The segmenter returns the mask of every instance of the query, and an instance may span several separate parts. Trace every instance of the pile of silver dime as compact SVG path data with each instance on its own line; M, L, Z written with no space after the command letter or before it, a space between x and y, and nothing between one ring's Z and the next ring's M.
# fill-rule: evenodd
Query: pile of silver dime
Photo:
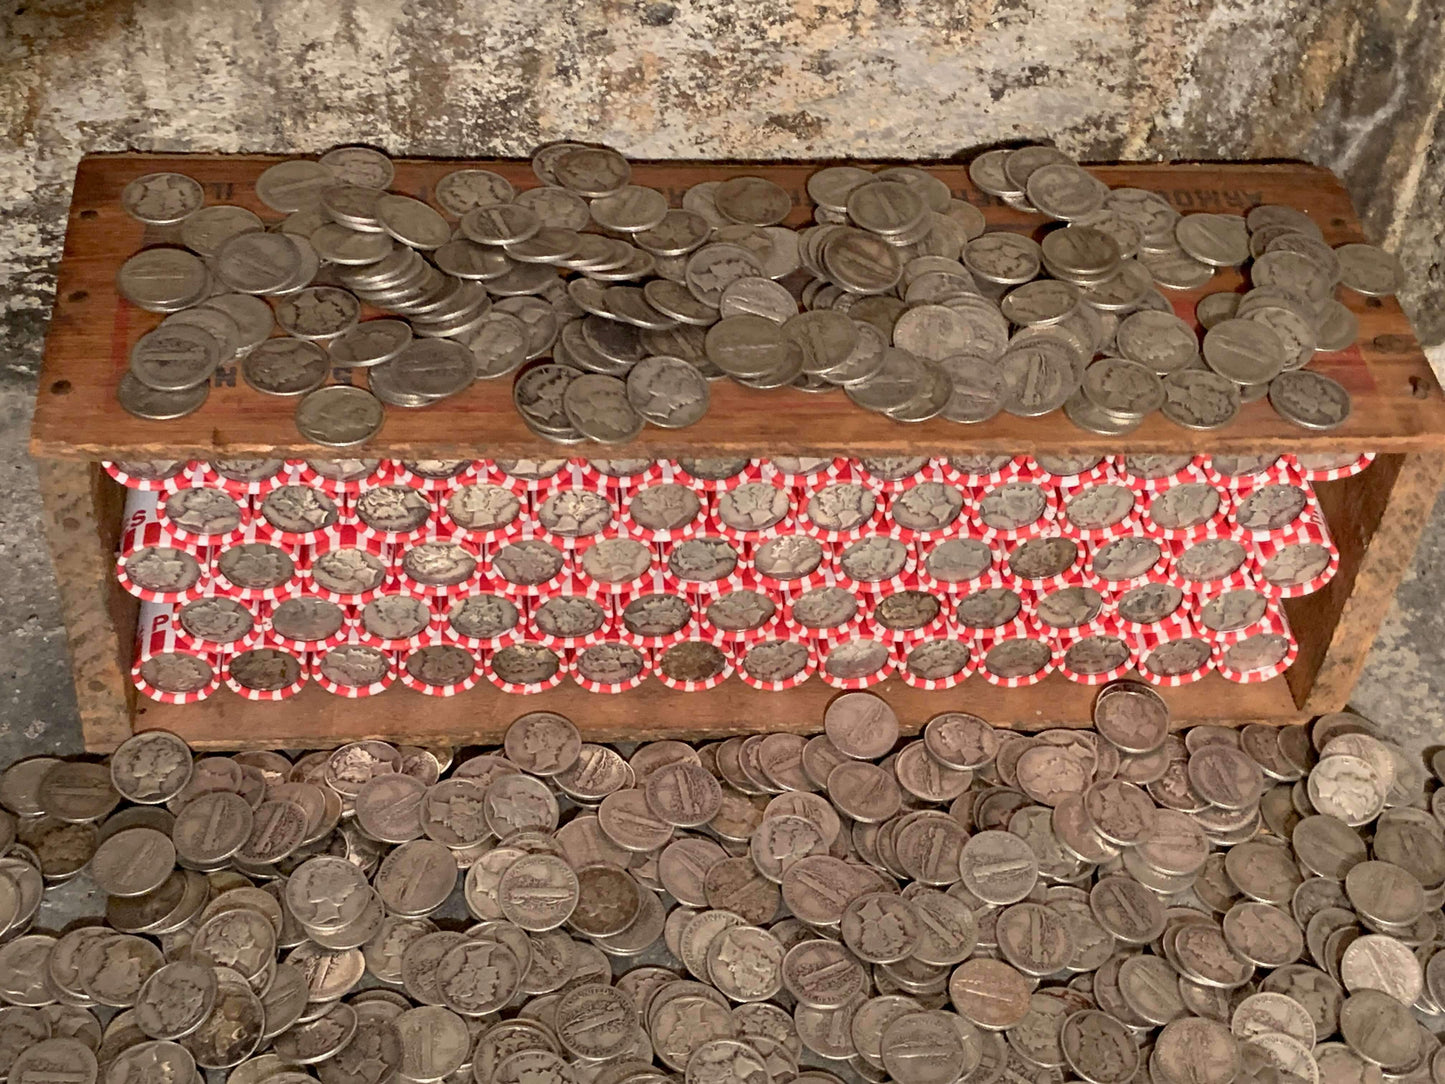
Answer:
M985 214L923 168L826 166L806 181L815 223L794 230L792 196L768 178L744 175L693 185L675 208L661 191L632 183L629 162L608 148L560 142L542 147L531 162L540 185L519 191L499 173L466 167L444 175L430 193L434 205L391 191L393 163L370 147L347 147L270 167L255 181L258 200L286 218L267 222L244 207L206 203L202 185L179 173L148 174L129 183L121 200L130 215L164 232L119 269L118 291L136 306L168 316L139 339L117 393L124 408L147 419L178 418L201 407L217 367L237 361L245 383L263 394L299 397L296 424L306 439L340 448L366 442L382 428L385 406L416 409L460 393L479 380L516 376L513 403L530 430L559 443L627 443L648 424L668 428L692 425L709 409L709 382L726 378L756 389L842 390L858 407L901 421L983 422L1002 411L1031 418L1059 410L1087 431L1123 435L1155 411L1188 430L1226 426L1244 403L1267 395L1281 417L1307 429L1331 429L1349 416L1350 396L1340 383L1307 367L1316 352L1343 351L1356 341L1356 318L1335 294L1391 295L1402 278L1396 258L1368 244L1327 245L1316 220L1291 206L1261 205L1245 214L1179 213L1155 192L1106 185L1051 146L985 151L969 167L977 188L1056 224L987 232ZM1218 269L1247 266L1249 291L1208 293L1197 304L1203 339L1162 291L1199 290ZM363 320L363 303L390 315Z
M290 759L272 751L195 757L179 737L155 730L128 739L106 763L36 756L0 773L5 851L0 861L0 1074L13 1084L198 1082L215 1069L231 1084L789 1084L1000 1084L1349 1084L1441 1081L1445 872L1445 755L1426 769L1356 714L1325 715L1306 728L1202 726L1172 734L1166 703L1149 687L1124 681L1101 690L1091 728L1016 734L957 711L935 716L910 740L887 702L867 692L842 693L827 706L821 735L766 734L695 745L669 739L620 748L587 742L568 718L538 711L515 720L498 749L460 751L363 741ZM47 887L83 875L104 895L104 918L44 931Z

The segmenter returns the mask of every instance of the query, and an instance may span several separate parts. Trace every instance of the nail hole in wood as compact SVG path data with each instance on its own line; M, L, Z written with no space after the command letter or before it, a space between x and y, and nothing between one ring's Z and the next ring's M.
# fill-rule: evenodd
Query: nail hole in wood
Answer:
M76 303L86 300L89 296L87 290L76 290L67 295L67 300L71 302Z
M98 217L99 211L92 209L86 209L79 212L79 217L83 219L93 219Z
M53 382L50 387L51 393L55 395L68 395L73 389L72 382L62 379Z

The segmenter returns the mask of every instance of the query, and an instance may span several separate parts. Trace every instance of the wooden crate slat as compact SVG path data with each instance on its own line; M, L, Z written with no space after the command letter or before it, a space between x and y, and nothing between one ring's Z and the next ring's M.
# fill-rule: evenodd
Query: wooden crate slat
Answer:
M514 718L534 710L555 710L574 720L588 741L716 737L745 733L820 731L826 704L840 693L816 678L782 693L755 690L733 677L711 691L687 693L670 690L655 681L621 694L595 694L567 682L555 689L526 696L504 693L486 684L452 698L431 698L399 685L369 699L345 700L310 685L290 700L278 703L248 701L223 689L200 705L139 704L135 728L164 728L178 733L196 748L316 748L362 738L380 738L403 742L496 743ZM1036 686L1005 690L973 677L952 691L921 691L892 678L873 689L893 706L907 732L917 731L931 716L951 709L975 713L999 726L1023 730L1090 726L1090 708L1096 691L1053 674ZM1238 726L1241 720L1282 725L1302 720L1283 678L1260 684L1235 685L1212 673L1193 685L1161 691L1171 706L1174 726L1210 723Z
M1286 611L1301 647L1299 658L1287 673L1297 701L1311 716L1343 709L1364 666L1376 634L1391 605L1399 582L1407 571L1445 475L1445 456L1424 454L1381 455L1368 470L1351 478L1319 484L1315 489L1341 557L1339 572L1322 591L1287 603Z
M44 525L58 585L84 742L87 749L110 749L131 734L132 705L138 696L130 680L139 604L115 582L114 555L120 532L126 491L107 476L97 464L45 459L37 464L44 511Z
M918 425L899 424L855 408L842 394L810 395L792 390L760 393L727 381L713 384L713 405L704 420L684 430L646 429L634 443L608 453L665 457L680 454L900 454L972 452L1213 450L1229 452L1445 449L1445 399L1397 302L1344 295L1361 322L1359 346L1314 360L1314 368L1342 380L1354 397L1354 413L1342 428L1326 433L1305 432L1286 423L1263 401L1248 405L1229 427L1207 433L1186 432L1155 414L1124 440L1081 432L1059 414L1037 420L1001 416L979 426L963 426L937 420ZM207 405L188 419L159 423L132 418L120 409L113 395L134 340L162 319L117 300L113 275L124 259L145 244L175 242L179 228L145 228L120 210L119 195L126 182L147 172L176 168L204 183L209 202L235 202L277 219L256 200L252 181L277 158L259 156L123 155L87 156L79 166L32 434L32 455L90 459L328 452L300 441L292 420L295 402L256 394L237 380L233 366L219 373ZM1332 243L1365 239L1344 188L1328 171L1302 164L1140 165L1091 166L1111 186L1132 185L1159 191L1181 210L1242 211L1259 202L1282 202L1309 210ZM383 433L359 454L401 457L532 456L561 454L559 447L529 433L515 412L506 379L487 382L421 412L390 409ZM636 163L634 180L663 189L676 202L688 185L747 171L772 178L794 194L794 224L810 219L803 183L816 166L676 163ZM537 183L525 161L483 162L399 160L394 189L426 198L439 176L466 163L493 168L523 188ZM1022 214L974 190L962 164L930 165L930 170L983 208L992 226L1038 233L1042 216ZM1200 291L1171 292L1177 311L1190 320ZM1233 271L1217 274L1207 291L1235 289L1241 277Z

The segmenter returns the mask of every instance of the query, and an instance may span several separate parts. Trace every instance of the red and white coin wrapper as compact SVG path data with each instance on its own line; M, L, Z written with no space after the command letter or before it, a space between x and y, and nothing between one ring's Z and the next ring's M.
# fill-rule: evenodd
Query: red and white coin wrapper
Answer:
M1074 469L1020 455L1003 461L750 460L729 478L699 477L672 460L620 474L587 460L458 463L440 479L397 461L356 462L350 477L305 461L289 461L258 483L238 484L207 463L105 465L110 476L130 489L115 567L120 585L143 601L133 675L138 690L162 702L193 703L226 688L253 699L285 700L310 682L341 696L376 695L400 683L433 695L454 696L484 681L520 695L569 681L603 695L658 679L674 689L705 690L734 675L759 689L786 689L813 677L840 688L864 688L893 675L921 689L949 688L972 676L1005 687L1026 686L1055 671L1072 681L1094 685L1133 672L1158 685L1181 685L1212 670L1235 682L1256 682L1282 674L1298 652L1280 601L1322 589L1338 566L1338 555L1312 486L1366 470L1373 455L1323 463L1287 456L1247 467L1199 455L1154 477L1120 455ZM223 646L189 634L179 616L184 605L206 598L226 598L251 609L257 633ZM237 502L237 527L198 536L169 524L165 503L185 489L217 489ZM281 484L312 487L329 498L336 518L304 536L267 521L266 494ZM313 643L272 632L275 606L301 597L328 599L345 610L341 631ZM313 579L312 558L349 543L376 557L382 581L365 590L341 591ZM462 525L447 502L466 485L498 486L517 498L511 521L492 528ZM687 486L698 509L684 524L642 523L634 496L658 483ZM421 523L367 522L365 492L383 486L409 486L427 497ZM771 525L728 521L728 493L757 482L780 490L788 507ZM231 546L274 546L279 579L269 586L239 587L224 572ZM668 648L692 639L720 650L716 671L701 681L665 677L660 661ZM608 539L625 539L638 552L616 566L635 579L607 586L587 550ZM455 631L446 615L463 601L486 596L509 623ZM601 503L597 516L559 521L544 510L548 498L570 487ZM769 561L768 541L804 535L821 559L802 570ZM671 616L637 628L625 617L629 604L647 595L672 596ZM1200 521L1161 525L1165 493L1183 485ZM1130 599L1155 586L1166 609L1142 616ZM571 610L543 604L569 594L596 604ZM981 558L978 567L954 568L961 543ZM601 613L594 627L568 626L567 613ZM407 627L398 600L418 599L418 622ZM405 561L414 546L431 546L427 561ZM1247 587L1239 607L1218 600ZM920 507L939 518L920 522Z

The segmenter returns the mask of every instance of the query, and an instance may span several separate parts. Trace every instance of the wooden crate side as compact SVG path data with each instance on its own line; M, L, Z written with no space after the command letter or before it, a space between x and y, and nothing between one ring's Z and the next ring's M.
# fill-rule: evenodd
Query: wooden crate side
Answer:
M1339 572L1321 592L1286 602L1286 611L1300 646L1299 658L1286 674L1297 704L1310 716L1344 709L1399 584L1408 569L1445 474L1445 456L1413 453L1381 455L1369 469L1351 478L1317 484L1315 489L1340 555Z
M125 491L95 463L39 459L37 466L44 509L45 529L59 589L85 746L90 751L109 751L130 735L135 694L129 675L139 604L119 587L114 576L114 555L122 520Z
M399 685L371 699L346 700L309 685L291 700L278 703L248 701L224 689L197 705L140 704L136 729L163 728L176 732L198 749L327 747L366 737L409 743L494 744L514 719L528 711L551 710L573 718L587 740L602 741L702 738L769 732L813 733L821 730L825 706L840 693L816 678L783 692L759 692L735 677L706 692L678 692L650 680L635 690L613 695L591 693L569 682L555 689L525 697L504 693L486 684L452 698L431 698ZM915 732L933 715L952 710L973 712L999 726L1031 732L1052 727L1088 727L1096 689L1071 683L1055 673L1036 686L1016 689L997 688L974 676L953 690L924 692L892 678L873 689L893 706L906 732ZM1213 674L1196 684L1160 690L1171 708L1175 727L1203 723L1238 726L1247 721L1281 725L1302 721L1283 679L1236 686Z

